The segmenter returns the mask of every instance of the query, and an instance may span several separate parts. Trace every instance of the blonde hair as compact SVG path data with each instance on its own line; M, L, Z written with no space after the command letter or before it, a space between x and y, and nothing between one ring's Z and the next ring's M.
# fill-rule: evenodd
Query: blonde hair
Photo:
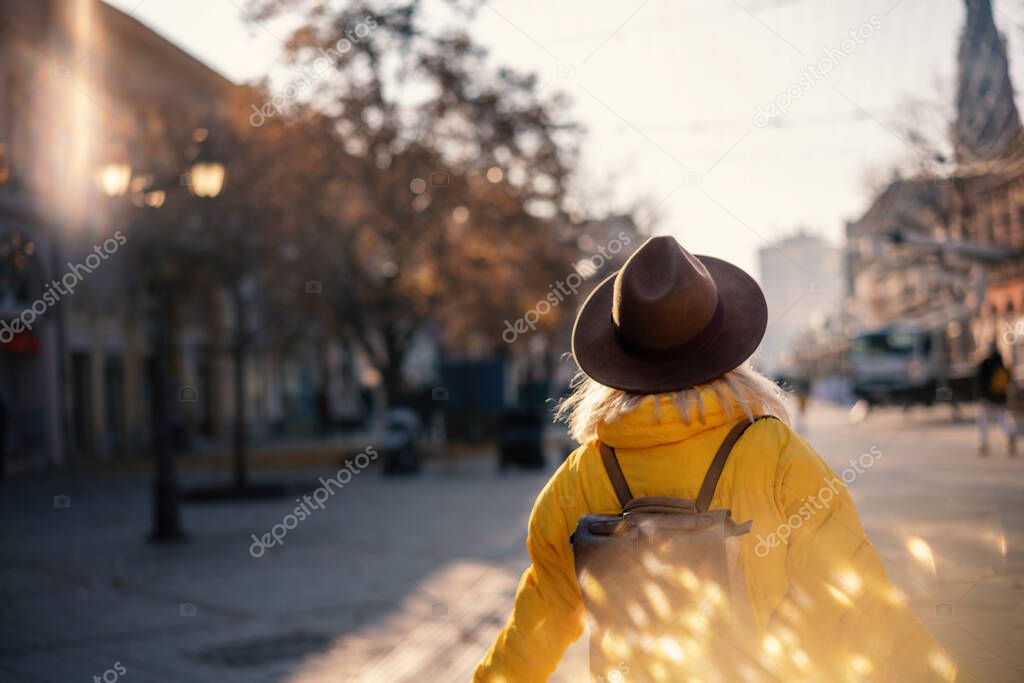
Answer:
M580 443L596 438L598 426L602 423L607 423L633 411L648 397L654 397L656 412L660 409L660 396L669 396L686 425L691 423L691 415L700 423L705 423L705 414L702 393L713 392L730 418L736 416L738 406L750 420L756 415L770 414L790 425L790 419L786 393L773 382L756 371L747 362L743 365L708 383L684 390L658 395L632 393L602 385L579 372L570 384L571 393L557 404L556 420L565 421L573 438Z

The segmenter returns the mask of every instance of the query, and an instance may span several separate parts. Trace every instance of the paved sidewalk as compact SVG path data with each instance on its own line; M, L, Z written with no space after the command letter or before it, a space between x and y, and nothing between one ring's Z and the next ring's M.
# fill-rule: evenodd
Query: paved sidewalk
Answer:
M528 560L522 543L530 505L549 473L498 473L492 460L455 462L452 473L433 469L417 479L383 479L372 469L359 474L283 537L285 544L256 559L250 555L251 534L265 534L298 504L292 500L196 504L184 508L184 523L192 538L179 546L150 546L143 541L149 522L149 479L135 475L49 475L9 480L0 490L0 680L61 682L120 676L129 681L276 681L289 683L439 681L465 680L505 619L518 576ZM981 681L1024 681L1024 459L976 458L971 426L945 424L945 412L880 413L853 427L837 407L813 406L808 437L838 471L873 446L882 454L850 487L870 536L885 559L891 574L926 624ZM586 667L583 643L575 645L552 681L578 681ZM320 472L283 471L271 474L315 486ZM907 549L910 537L922 538L932 555L932 566ZM188 473L186 483L209 483L210 474ZM54 496L70 496L70 507L55 507Z

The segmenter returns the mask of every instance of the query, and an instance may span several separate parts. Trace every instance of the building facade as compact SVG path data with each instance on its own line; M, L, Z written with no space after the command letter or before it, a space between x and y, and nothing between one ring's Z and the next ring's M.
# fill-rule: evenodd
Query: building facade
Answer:
M159 216L166 195L186 190L184 181L156 192L152 178L182 179L188 150L167 145L169 118L195 128L197 144L208 132L205 127L247 111L248 89L236 85L129 16L97 0L0 0L0 402L6 470L18 471L147 450L151 442L151 394L153 366L153 298L130 253L145 230L180 229ZM178 445L230 435L234 410L229 348L232 320L230 299L215 287L199 286L173 310L171 375L179 400L172 401ZM282 351L268 338L254 346L247 364L246 393L250 423L268 430L289 422L313 424L323 349L305 347Z
M956 120L951 132L955 158L948 168L925 172L911 178L894 178L859 219L846 226L850 294L848 309L868 327L906 321L937 332L944 339L954 373L966 374L994 341L1016 368L1018 377L1024 377L1024 137L1010 79L1004 40L995 27L990 0L965 0L967 12L960 46Z
M841 313L841 305L845 291L840 250L819 235L803 230L758 250L760 280L768 305L769 325L755 360L761 370L775 376L792 370L790 356L795 341L801 336L834 323Z

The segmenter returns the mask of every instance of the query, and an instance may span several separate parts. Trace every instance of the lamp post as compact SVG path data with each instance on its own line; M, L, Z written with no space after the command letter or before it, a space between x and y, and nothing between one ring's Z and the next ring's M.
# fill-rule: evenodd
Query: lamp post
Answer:
M168 298L164 290L166 285L161 263L157 263L155 279L156 310L154 319L152 343L155 362L153 377L152 410L154 445L156 449L156 467L153 485L154 505L153 527L149 537L150 542L182 540L185 535L181 527L179 505L179 494L175 467L170 445L170 424L167 417L168 404L167 399L168 386L167 369L169 350L166 325ZM100 192L111 199L124 196L131 185L132 169L128 163L112 162L99 167L94 174L95 183ZM158 209L163 201L147 201L148 195L142 195L140 205Z
M153 377L153 429L157 460L153 485L153 526L148 538L152 542L180 541L185 538L180 519L180 495L174 458L171 446L171 423L169 419L169 397L170 387L168 367L170 363L169 322L171 314L171 300L163 255L166 251L158 248L154 267L156 308L153 329L154 372ZM226 175L224 165L217 161L197 159L189 166L187 186L191 194L199 198L212 199L221 193ZM111 198L125 195L132 186L132 169L127 163L110 163L97 169L94 179L101 192ZM161 208L166 200L166 191L161 189L146 191L144 187L139 191L136 204L153 209ZM196 144L206 139L207 134L204 129L198 129L193 137ZM167 183L168 187L179 185L176 178L174 183Z
M153 528L149 538L151 542L174 541L181 540L184 536L180 522L180 496L173 453L171 449L171 424L169 418L169 395L170 387L168 367L170 362L170 331L168 323L172 313L168 279L162 261L156 264L156 293L157 307L155 325L155 345L156 365L154 393L154 428L157 446L157 466L154 484L154 507ZM220 194L225 178L225 169L222 163L211 161L196 161L189 169L187 186L191 194L197 197L211 199ZM161 206L165 199L165 194L162 190L146 194L145 203L149 206Z

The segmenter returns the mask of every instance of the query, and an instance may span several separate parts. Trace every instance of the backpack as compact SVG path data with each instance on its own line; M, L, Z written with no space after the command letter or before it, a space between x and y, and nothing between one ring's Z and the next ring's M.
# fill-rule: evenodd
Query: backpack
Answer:
M752 521L737 524L727 509L709 510L720 475L734 446L752 422L745 420L735 425L722 442L709 467L695 500L666 497L633 497L612 448L599 443L602 461L622 508L621 514L592 514L581 517L571 538L576 572L590 627L590 668L593 681L639 681L686 680L692 675L705 682L749 680L750 660L739 652L758 645L751 631L753 622L739 560L739 537L751 531Z
M994 395L1004 395L1010 383L1010 374L1007 368L1003 366L998 366L993 372L989 381L989 391Z

